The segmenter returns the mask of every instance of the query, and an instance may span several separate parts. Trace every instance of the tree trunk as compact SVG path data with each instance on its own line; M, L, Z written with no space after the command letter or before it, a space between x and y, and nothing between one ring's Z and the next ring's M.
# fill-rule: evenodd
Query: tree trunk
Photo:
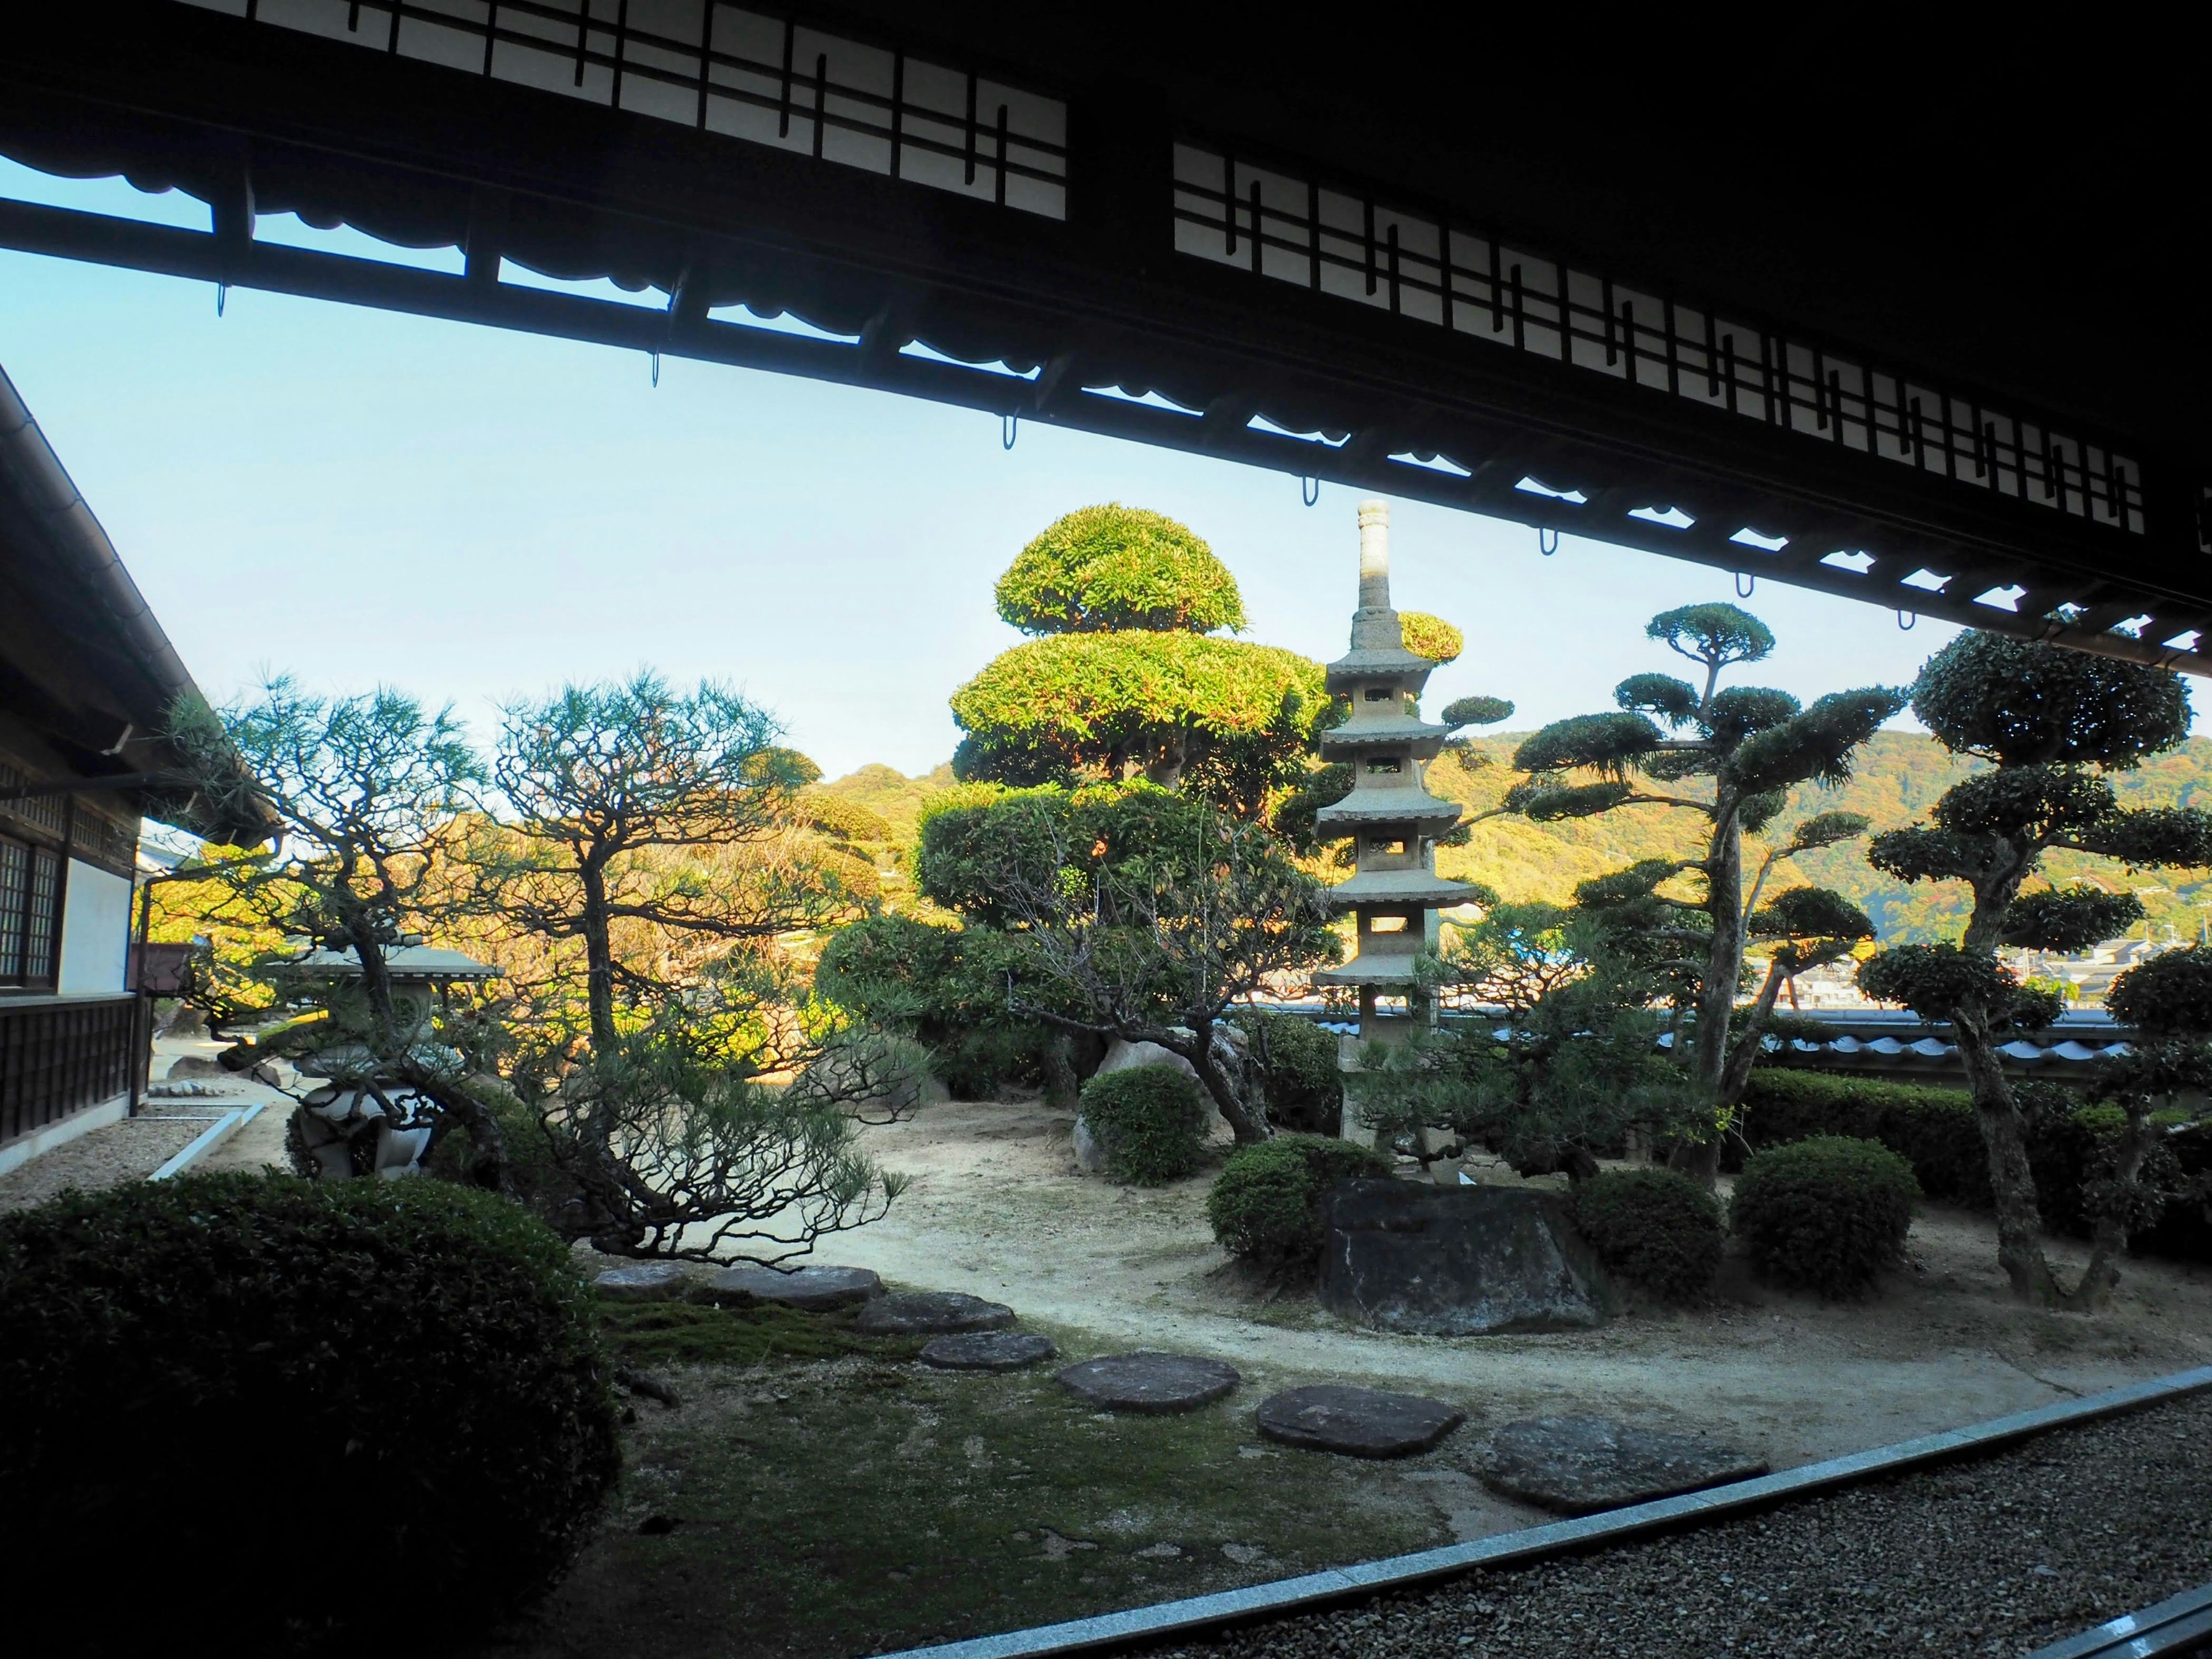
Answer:
M1272 1138L1263 1109L1247 1100L1241 1079L1231 1079L1219 1064L1213 1053L1212 1021L1194 1028L1193 1040L1188 1044L1151 1037L1191 1062L1200 1083L1231 1129L1238 1146L1255 1145Z
M1738 804L1734 790L1723 782L1716 795L1714 826L1705 869L1707 880L1706 911L1713 924L1708 961L1697 995L1691 1070L1693 1086L1714 1114L1711 1131L1704 1141L1678 1144L1669 1162L1710 1188L1717 1183L1728 1115L1725 1079L1735 994L1743 958L1741 846Z
M1954 1012L1954 1030L1988 1158L1998 1234L1998 1258L2015 1297L2037 1307L2058 1307L2065 1302L2045 1255L2036 1190L2026 1152L2018 1106L2002 1073L1985 1010L1961 1008Z
M1048 1036L1038 1054L1045 1079L1045 1098L1050 1103L1073 1109L1078 1103L1079 1085L1071 1054L1072 1042L1065 1032L1052 1032Z
M2087 1312L2103 1311L2120 1279L2119 1264L2125 1253L2129 1235L2125 1212L2100 1214L2094 1226L2091 1259L2076 1288L2065 1300L2071 1310ZM2151 1145L2151 1133L2147 1112L2138 1102L2130 1102L2126 1107L2127 1124L2117 1152L2114 1180L2117 1194L2123 1200L2139 1178Z
M585 901L580 921L587 953L587 1001L593 1048L601 1054L610 1054L619 1042L612 1012L613 975L607 896L603 866L588 858L580 864L579 872Z

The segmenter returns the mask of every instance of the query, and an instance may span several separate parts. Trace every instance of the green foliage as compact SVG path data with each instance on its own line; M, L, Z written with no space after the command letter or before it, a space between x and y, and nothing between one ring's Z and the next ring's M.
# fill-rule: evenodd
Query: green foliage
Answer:
M1673 650L1717 670L1734 664L1762 659L1774 649L1775 641L1770 630L1757 618L1730 604L1711 603L1680 607L1660 614L1647 625L1647 637L1667 643Z
M1235 1018L1250 1038L1252 1060L1260 1068L1272 1122L1279 1128L1332 1136L1340 1133L1345 1091L1336 1035L1301 1017L1254 1010L1239 1012Z
M1995 1024L2030 1030L2049 1024L2061 1011L2051 999L2027 988L1990 952L1971 951L1951 944L1896 946L1862 963L1856 976L1860 988L1875 1001L1901 1005L1926 1019L1948 1020L1963 1008L1988 1010Z
M1991 1201L1986 1152L1970 1097L1962 1090L1764 1065L1753 1069L1744 1100L1743 1134L1753 1148L1776 1146L1827 1134L1878 1141L1908 1161L1926 1197L1985 1210Z
M1269 791L1293 777L1328 706L1321 665L1286 650L1189 634L1122 632L1041 638L1003 653L953 695L951 708L965 736L953 762L958 778L1020 786L1097 779L1115 781L1139 770L1162 785L1182 784L1247 817L1255 813Z
M888 846L896 842L897 833L889 821L859 801L816 786L806 788L793 802L793 817L834 840L851 844Z
M1698 723L1705 734L1724 744L1735 744L1747 736L1778 726L1801 713L1801 703L1795 696L1778 689L1757 687L1730 687L1715 692Z
M1912 698L1914 713L1944 746L2008 766L2091 765L2127 770L2148 756L2175 747L2188 735L2189 707L2186 689L2171 671L1989 633L1968 632L1945 646L1923 668Z
M2004 945L2073 953L2083 952L2100 942L2117 937L2145 916L2142 901L2131 893L2110 893L2087 885L2066 890L2051 888L2016 896L2004 913L2001 941Z
M1622 681L1615 690L1616 701L1623 710L1652 715L1676 729L1695 719L1699 702L1697 689L1672 676L1653 672L1635 674Z
M1560 785L1542 778L1532 778L1512 787L1500 805L1504 810L1517 813L1538 823L1594 817L1621 805L1635 793L1634 786L1624 781L1601 781L1582 785Z
M1787 890L1776 896L1749 918L1749 931L1753 937L1777 940L1808 939L1858 940L1874 937L1873 924L1857 907L1826 889L1808 887Z
M2203 1037L2212 1034L2212 951L2199 947L2161 955L2118 976L2106 997L2106 1008L2114 1018L2159 1037Z
M1231 1254L1269 1267L1310 1273L1316 1268L1327 1242L1322 1204L1332 1188L1346 1180L1388 1177L1393 1173L1393 1161L1380 1152L1335 1137L1291 1133L1233 1152L1208 1193L1206 1212L1217 1241Z
M1607 1267L1669 1303L1696 1303L1709 1297L1725 1249L1723 1218L1718 1201L1694 1180L1674 1171L1657 1168L1605 1171L1573 1187L1570 1201L1575 1224Z
M1616 780L1640 757L1649 754L1663 738L1651 720L1639 714L1624 712L1577 716L1553 723L1522 742L1514 753L1512 763L1516 770L1534 774L1587 768Z
M1157 513L1110 503L1077 510L1056 520L1027 545L1000 580L995 594L999 616L1013 628L1034 635L1133 629L1200 634L1242 629L1246 621L1236 581L1205 542L1183 525Z
M1746 737L1729 759L1729 773L1737 787L1747 794L1784 789L1809 781L1836 785L1850 779L1853 754L1888 720L1905 707L1907 694L1904 690L1874 687L1827 694L1801 713Z
M1336 761L1309 769L1277 802L1273 820L1274 830L1302 856L1313 856L1324 844L1318 833L1318 811L1340 801L1351 793L1356 781L1354 768L1348 763Z
M472 1631L525 1607L556 1582L588 1530L619 1466L615 1407L586 1293L559 1239L507 1200L434 1181L321 1184L228 1174L66 1194L0 1222L0 1542L11 1577L28 1586L82 1583L88 1538L159 1540L133 1552L128 1595L25 1598L11 1613L16 1636L42 1650L161 1647L250 1652L269 1643L386 1642ZM233 1576L208 1570L248 1540L324 1540L379 1584L337 1594L325 1572L274 1572L241 1596Z
M1445 706L1441 714L1442 723L1452 727L1496 724L1510 718L1515 710L1515 705L1508 700L1486 696L1470 696L1457 699Z
M1408 611L1399 612L1403 645L1407 650L1445 665L1456 659L1464 649L1464 635L1456 626L1429 613Z
M862 919L837 932L825 948L816 969L815 988L828 1000L867 1024L909 1036L929 1049L931 1070L958 1099L987 1099L1004 1083L1036 1074L1042 1048L1055 1039L1034 1022L1007 1012L1007 975L1020 969L1020 952L986 925L955 929L884 914Z
M1760 1152L1747 1160L1735 1184L1730 1207L1730 1226L1762 1276L1834 1298L1867 1291L1880 1273L1900 1261L1919 1186L1907 1162L1875 1141L1841 1136L1820 1136Z
M1448 951L1428 964L1425 976L1503 1012L1401 1045L1369 1044L1355 1087L1358 1120L1376 1128L1379 1139L1428 1161L1434 1154L1421 1130L1442 1130L1461 1146L1476 1143L1492 1148L1526 1176L1564 1169L1577 1178L1595 1171L1596 1156L1616 1147L1632 1126L1659 1130L1672 1125L1681 1103L1680 1073L1654 1050L1664 1018L1651 1008L1654 979L1632 951L1623 951L1607 928L1587 915L1548 906L1500 906L1472 927L1457 929Z
M1150 1064L1096 1075L1083 1085L1079 1114L1105 1150L1107 1174L1114 1179L1143 1186L1160 1185L1195 1172L1202 1159L1207 1103L1197 1082L1176 1066Z

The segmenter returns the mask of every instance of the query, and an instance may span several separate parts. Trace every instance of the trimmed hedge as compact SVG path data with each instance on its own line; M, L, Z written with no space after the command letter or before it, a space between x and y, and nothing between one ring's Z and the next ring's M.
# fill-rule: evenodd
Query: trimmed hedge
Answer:
M1745 1246L1757 1272L1776 1282L1838 1298L1863 1292L1880 1273L1900 1261L1919 1187L1908 1164L1894 1152L1872 1140L1843 1136L1820 1136L1762 1152L1747 1160L1735 1183L1730 1210L1730 1228Z
M1382 1152L1339 1138L1290 1133L1233 1152L1208 1194L1207 1214L1216 1238L1231 1254L1274 1268L1316 1268L1327 1240L1321 1208L1328 1192L1341 1181L1391 1175L1394 1162Z
M1270 1117L1279 1129L1334 1137L1341 1132L1344 1088L1337 1036L1312 1021L1293 1015L1253 1011L1238 1014L1237 1023L1251 1039L1251 1052L1262 1073Z
M222 1174L64 1195L0 1222L0 1557L22 1584L80 1583L92 1552L125 1547L129 1594L17 1599L11 1629L47 1610L36 1650L114 1652L137 1648L251 1652L477 1630L529 1604L553 1586L581 1543L618 1471L617 1410L586 1293L558 1238L511 1201L440 1181L313 1183L284 1177ZM320 1566L261 1575L243 1595L233 1575L210 1569L252 1539L278 1540Z
M1964 1090L1790 1068L1760 1066L1753 1069L1746 1097L1745 1137L1754 1150L1829 1133L1877 1140L1906 1159L1928 1198L1986 1211L1993 1203L1978 1120ZM2086 1238L2092 1229L2081 1192L2084 1176L2094 1173L2105 1142L2119 1130L2118 1109L2087 1105L2075 1091L2055 1082L2027 1078L2012 1084L2022 1109L2026 1145L2045 1223L2053 1231ZM2133 1240L2133 1249L2174 1260L2212 1262L2212 1123L2170 1127L2161 1143L2179 1167L2186 1190Z
M1605 1171L1571 1188L1570 1203L1575 1224L1607 1267L1667 1302L1695 1303L1709 1297L1722 1262L1725 1241L1722 1209L1717 1199L1698 1182L1680 1173L1661 1168Z
M1136 1185L1158 1185L1195 1172L1201 1161L1208 1101L1195 1079L1176 1066L1149 1064L1093 1076L1080 1091L1079 1115L1104 1148L1108 1176Z

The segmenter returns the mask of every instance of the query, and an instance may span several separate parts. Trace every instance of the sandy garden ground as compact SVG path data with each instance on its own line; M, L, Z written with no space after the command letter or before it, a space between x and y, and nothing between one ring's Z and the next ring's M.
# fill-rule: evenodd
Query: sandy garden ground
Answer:
M1636 1311L1591 1333L1443 1340L1382 1335L1344 1324L1304 1296L1268 1296L1213 1246L1202 1212L1211 1171L1162 1190L1127 1189L1075 1170L1067 1115L1036 1103L951 1103L869 1133L872 1151L915 1182L887 1220L823 1244L818 1260L872 1267L894 1285L969 1291L1007 1303L1072 1359L1145 1346L1227 1358L1244 1374L1236 1394L1187 1418L1124 1418L1089 1411L1040 1370L1003 1376L951 1376L912 1364L908 1347L859 1343L829 1325L749 1328L716 1323L744 1316L677 1307L611 1314L617 1343L678 1385L678 1409L638 1402L620 1502L554 1601L495 1650L531 1659L860 1653L1078 1617L1521 1528L1552 1517L1489 1492L1474 1472L1489 1432L1514 1417L1589 1411L1713 1438L1787 1467L2212 1361L2212 1272L2146 1261L2131 1265L2116 1310L2094 1319L2030 1312L2007 1301L1984 1218L1933 1210L1914 1224L1911 1263L1867 1303L1838 1307L1765 1291L1733 1271L1717 1306L1696 1312ZM1383 1464L1285 1449L1257 1435L1252 1410L1275 1389L1335 1380L1433 1395L1467 1409L1469 1421L1432 1453ZM2045 1618L2091 1604L2071 1583Z

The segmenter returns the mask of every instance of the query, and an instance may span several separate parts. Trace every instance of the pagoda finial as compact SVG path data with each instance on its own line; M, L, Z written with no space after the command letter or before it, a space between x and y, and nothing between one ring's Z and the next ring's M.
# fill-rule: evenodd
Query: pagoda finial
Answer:
M1389 505L1382 500L1369 500L1360 503L1358 512L1360 555L1358 608L1364 611L1388 611L1390 607L1389 574Z

